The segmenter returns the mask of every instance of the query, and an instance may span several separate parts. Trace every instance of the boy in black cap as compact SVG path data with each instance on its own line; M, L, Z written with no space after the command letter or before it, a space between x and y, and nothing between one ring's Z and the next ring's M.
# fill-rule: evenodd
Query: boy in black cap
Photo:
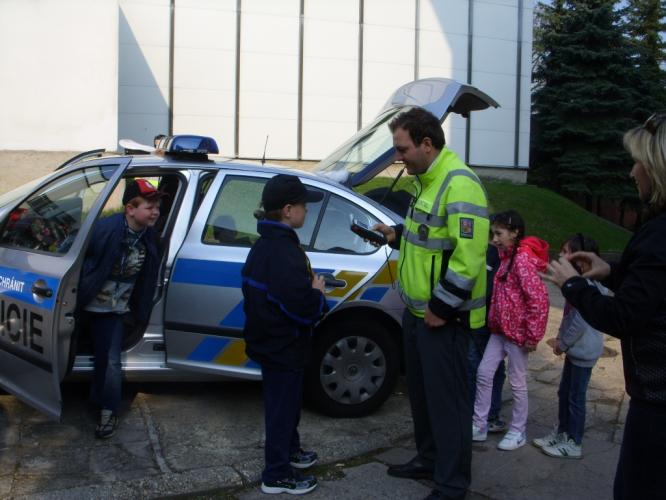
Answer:
M246 319L244 330L247 355L261 365L262 370L265 411L265 468L262 474L262 492L269 493L305 494L313 490L318 485L314 476L296 476L292 468L308 468L317 461L316 453L302 450L297 429L300 417L304 367L309 356L312 328L328 309L324 294L324 280L314 275L294 229L303 227L306 213L305 203L320 201L324 193L307 190L297 176L280 174L267 181L262 194L262 203L265 214L256 227L260 237L251 249L242 272L244 304Z
M155 232L152 228L160 214L160 198L165 195L144 179L135 179L127 184L123 196L124 213L119 213L99 220L94 227L83 265L78 291L78 306L85 314L91 334L94 354L94 371L91 389L91 400L102 409L96 431L97 438L109 438L114 434L118 423L117 411L121 400L121 363L120 358L123 339L123 316L130 311L139 325L148 321L152 307L152 300L157 281L158 267L158 256Z

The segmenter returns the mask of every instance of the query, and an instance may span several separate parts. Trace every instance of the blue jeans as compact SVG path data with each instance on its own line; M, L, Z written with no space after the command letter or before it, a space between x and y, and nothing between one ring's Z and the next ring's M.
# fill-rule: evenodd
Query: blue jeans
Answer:
M558 432L567 432L568 436L574 440L576 444L581 445L584 431L586 408L586 393L592 371L592 367L579 367L570 362L568 356L565 361L558 393L559 399L559 423Z
M94 371L91 389L91 400L102 408L116 413L120 404L121 398L122 373L120 360L124 329L122 315L113 313L90 313L90 329L93 347L94 359Z
M477 372L490 336L490 332L485 328L479 328L471 331L468 355L468 373L471 401L474 402L476 395L476 384ZM502 360L494 376L490 410L488 416L488 421L493 421L499 419L502 401L502 391L506 376L504 359Z

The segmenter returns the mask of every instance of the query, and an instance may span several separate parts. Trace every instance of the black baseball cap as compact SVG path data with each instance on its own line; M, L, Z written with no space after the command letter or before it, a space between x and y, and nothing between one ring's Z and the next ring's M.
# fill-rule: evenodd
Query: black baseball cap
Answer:
M278 174L269 180L264 187L262 194L262 204L265 211L270 211L280 209L288 204L311 203L321 201L324 195L323 192L308 190L296 175Z
M122 200L123 205L126 205L128 202L137 197L141 197L147 200L155 200L167 195L167 194L156 189L154 185L147 180L142 178L137 178L130 182L125 189Z

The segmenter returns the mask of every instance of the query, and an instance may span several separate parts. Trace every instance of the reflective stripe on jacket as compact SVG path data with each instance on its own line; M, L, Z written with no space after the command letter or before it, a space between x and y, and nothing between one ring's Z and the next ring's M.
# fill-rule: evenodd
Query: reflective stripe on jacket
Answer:
M416 195L406 216L401 236L399 268L399 280L403 298L412 313L423 318L426 306L436 315L447 320L460 316L460 311L469 311L469 327L474 328L482 327L485 323L486 271L485 267L489 228L485 190L477 176L454 152L444 147L427 172L415 177Z

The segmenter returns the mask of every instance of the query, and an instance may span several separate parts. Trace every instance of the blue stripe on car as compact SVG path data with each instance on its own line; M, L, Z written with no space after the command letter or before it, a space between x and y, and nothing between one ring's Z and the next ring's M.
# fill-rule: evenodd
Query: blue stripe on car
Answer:
M360 298L362 300L367 300L376 302L380 302L388 290L388 287L373 287L364 291Z
M23 271L17 269L0 266L0 298L14 299L38 307L49 310L54 308L56 297L60 282L60 280L56 278ZM44 281L47 288L51 289L53 293L52 297L36 300L32 291L32 286L36 281L40 279Z
M209 362L213 361L218 354L230 343L230 339L207 337L194 349L187 359L192 361Z

